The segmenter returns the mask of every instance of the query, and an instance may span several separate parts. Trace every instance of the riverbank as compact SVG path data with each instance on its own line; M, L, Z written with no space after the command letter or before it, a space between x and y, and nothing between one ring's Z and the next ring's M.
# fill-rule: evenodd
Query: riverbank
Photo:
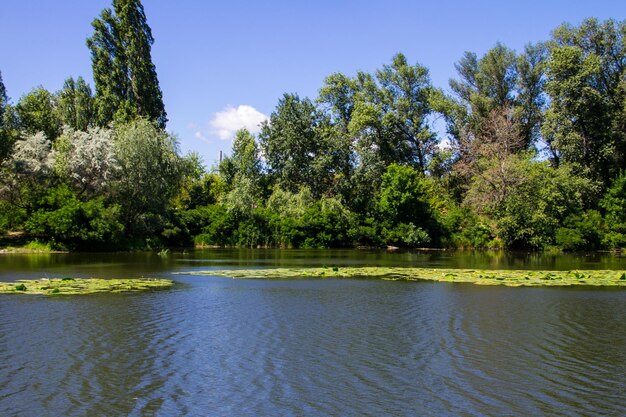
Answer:
M295 279L318 278L376 278L388 280L423 281L431 281L455 283L471 283L479 285L502 285L514 287L523 286L597 286L626 287L626 271L618 270L572 270L568 271L500 270L452 269L426 268L377 267L330 267L326 268L284 268L262 269L239 269L189 272L185 274L223 276L239 279Z

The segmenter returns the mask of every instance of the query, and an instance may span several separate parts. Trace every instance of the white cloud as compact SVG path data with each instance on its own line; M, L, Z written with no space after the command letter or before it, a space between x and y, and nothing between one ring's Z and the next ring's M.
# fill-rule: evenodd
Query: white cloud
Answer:
M215 113L213 119L209 121L210 132L223 140L228 140L233 138L237 130L244 128L248 129L252 134L260 132L260 123L269 118L251 106L247 105L240 105L237 107L226 107L223 111Z
M209 141L200 131L196 131L194 136L198 139L204 142L209 143Z

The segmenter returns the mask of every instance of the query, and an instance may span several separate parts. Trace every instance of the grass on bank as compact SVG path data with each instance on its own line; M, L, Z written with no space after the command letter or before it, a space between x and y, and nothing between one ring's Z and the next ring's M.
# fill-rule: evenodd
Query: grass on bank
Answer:
M204 275L223 276L241 279L294 279L317 278L376 278L388 280L425 281L469 283L482 285L529 286L601 286L626 287L626 271L604 270L541 271L523 270L492 270L458 269L412 268L394 267L334 267L332 268L289 268L233 270L198 271L186 273L193 275Z
M87 279L75 278L55 278L53 279L25 280L21 280L14 282L0 282L0 293L9 294L29 294L52 295L75 295L99 293L113 293L136 292L170 288L175 282L165 279L151 279L147 278L135 279L105 279L91 278Z

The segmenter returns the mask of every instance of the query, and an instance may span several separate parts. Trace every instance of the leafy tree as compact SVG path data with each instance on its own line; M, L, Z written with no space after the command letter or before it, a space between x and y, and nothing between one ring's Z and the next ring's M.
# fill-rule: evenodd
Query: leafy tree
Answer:
M259 150L254 137L247 129L241 129L236 134L232 146L233 152L231 158L236 168L238 174L251 179L259 177L261 172L261 161L259 155Z
M260 197L260 190L258 186L251 178L243 176L238 176L235 181L232 188L224 197L222 202L229 212L233 213L235 217L240 219L249 216L255 208L259 205Z
M113 9L104 9L99 17L93 21L94 34L86 40L92 56L93 75L96 87L95 103L98 124L104 127L114 120L128 121L137 116L143 117L156 122L159 127L165 128L167 119L155 67L151 57L151 46L155 42L140 0L113 0Z
M2 73L0 71L0 129L3 127L4 113L5 108L8 103L8 97L6 91L5 85L4 85L2 77Z
M177 194L185 173L185 164L178 154L176 139L163 131L146 119L139 119L116 128L115 133L115 154L119 168L119 173L114 185L114 201L122 207L122 217L123 223L129 232L142 236L154 234L164 225L170 202Z
M333 123L339 126L344 133L348 132L349 124L352 118L356 100L356 96L359 91L359 81L340 73L336 73L327 77L324 82L324 86L320 89L318 101L327 108L331 115Z
M246 129L241 129L236 134L233 143L233 152L231 157L224 160L220 166L220 170L224 175L229 191L225 196L223 201L229 211L233 211L240 215L249 215L253 209L259 205L262 196L261 173L261 162L258 148L254 136Z
M430 209L422 178L416 170L410 167L393 164L388 167L386 172L383 176L378 201L379 212L384 219L394 223L408 223L413 221L418 222L430 218Z
M272 242L281 247L292 247L298 245L302 240L300 232L304 219L305 214L308 208L315 204L315 200L309 188L303 187L296 193L288 191L276 186L266 203L266 209L270 213L269 226Z
M188 223L188 227L192 226L194 227L201 226L201 233L195 236L194 241L196 245L233 245L237 243L233 241L233 234L236 229L236 225L233 217L229 214L224 206L216 204L197 208L189 211L185 213Z
M94 197L98 196L109 197L112 192L112 187L119 174L120 168L115 153L115 142L114 137L115 133L112 129L98 128L90 128L86 131L80 131L67 128L55 144L55 170L61 179L70 184L79 197Z
M508 157L505 167L508 182L504 184L492 181L486 176L476 176L468 193L466 204L470 204L480 214L489 216L495 220L499 236L508 248L530 248L539 249L555 244L556 231L564 224L565 219L572 215L580 215L588 203L593 197L596 190L595 184L587 179L576 176L571 166L563 165L557 168L552 168L547 161L534 161L531 155L517 154ZM506 187L506 192L501 188Z
M353 240L350 236L353 222L353 217L349 210L345 207L337 197L332 197L328 198L322 198L307 208L303 214L302 221L298 227L299 232L296 236L296 246L307 248L323 248L349 246L353 244Z
M56 100L53 94L42 87L38 87L22 97L16 105L16 111L19 122L19 127L29 134L35 134L42 131L50 141L54 141L61 134L61 124L57 116L56 109Z
M415 169L411 167L391 164L383 176L377 203L379 218L379 224L383 227L388 243L411 245L417 245L431 242L431 237L438 237L439 232L437 223L429 201L430 187L426 178Z
M626 51L624 37L626 22L616 22L612 20L601 22L595 19L587 19L580 26L562 25L553 32L553 39L548 43L550 51L546 87L551 99L551 105L547 112L543 132L557 159L574 164L578 167L578 171L607 185L626 163L626 145L625 102L626 96L625 69Z
M90 127L94 125L94 100L90 86L80 77L76 80L70 77L65 82L62 90L57 93L57 111L62 124L75 130L86 131Z
M307 98L303 99L294 94L285 94L279 101L276 109L271 115L269 121L263 123L259 138L270 176L279 186L294 193L302 186L306 186L318 197L332 189L337 179L349 169L349 148L345 146L341 137L336 136L328 118Z
M425 172L430 161L436 153L437 136L429 129L428 121L433 112L432 103L438 92L432 88L427 69L419 64L410 65L404 55L397 54L390 65L386 65L374 74L359 72L353 79L341 74L333 74L326 79L318 100L327 110L340 135L344 138L343 142L349 159L347 164L351 169L345 172L350 186L343 193L351 208L360 212L365 212L373 209L373 197L380 184L381 177L390 164L395 163L413 166L421 172Z
M595 210L590 210L579 215L571 215L565 219L563 226L556 231L556 244L562 249L566 251L598 250L603 247L603 239L605 236L605 226L601 214Z
M261 175L261 164L260 153L254 136L246 129L242 129L236 132L232 147L232 156L224 158L219 167L219 170L228 187L232 188L238 180L245 178L257 184L258 185Z
M17 138L18 134L17 127L17 122L15 114L15 109L10 105L5 86L2 80L2 75L0 71L0 163L2 163L10 154L13 144Z
M453 103L446 110L449 131L457 142L462 159L469 151L462 147L473 141L485 127L494 112L510 113L523 141L522 149L528 147L538 139L542 111L545 104L545 95L543 91L546 54L543 45L528 45L522 54L518 54L499 43L479 59L475 53L467 52L455 66L459 76L458 80L450 80L450 86L455 95Z
M626 173L622 172L614 181L601 200L599 205L604 211L604 216L608 230L605 240L606 246L613 248L622 247L626 247Z
M226 186L223 179L216 172L206 172L202 159L197 153L193 152L183 157L183 164L186 165L184 171L186 172L179 192L173 204L174 208L185 210L194 209L199 206L205 206L211 204L216 204L219 199L226 191Z
M189 200L188 207L192 209L199 206L205 206L218 203L221 195L225 193L225 185L220 176L215 173L203 173L197 180L193 182L189 190Z
M372 85L373 81L363 77L369 85L358 94L350 125L351 131L359 136L362 143L361 152L371 149L373 144L379 151L380 159L387 165L391 163L401 163L414 165L420 172L425 172L429 157L433 154L437 139L428 127L427 118L431 112L429 97L432 89L427 69L419 64L413 66L409 65L405 56L401 54L393 56L392 65L386 65L376 73L376 85Z
M520 125L514 122L512 110L503 110L495 109L481 122L481 129L472 139L464 136L459 139L459 148L462 152L454 165L455 172L469 182L477 177L488 184L491 192L481 193L480 199L486 198L493 203L501 202L517 178L510 172L511 162L515 159L510 157L524 149L525 143L520 131ZM468 197L472 198L471 192Z
M0 198L13 206L23 209L28 213L32 211L40 194L47 189L51 181L51 177L54 160L50 142L42 131L16 142L14 151L9 159L3 162L0 168Z

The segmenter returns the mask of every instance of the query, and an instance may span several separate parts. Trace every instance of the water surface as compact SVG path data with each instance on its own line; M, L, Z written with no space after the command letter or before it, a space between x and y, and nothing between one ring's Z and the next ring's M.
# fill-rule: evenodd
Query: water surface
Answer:
M240 267L346 265L382 265L487 268L581 269L626 268L623 258L608 255L568 256L436 252L418 253L391 253L371 251L273 251L205 250L160 257L154 254L69 254L0 256L0 280L72 275L110 277L148 276L172 278L182 283L171 290L142 294L57 297L0 295L0 415L15 416L75 415L133 416L220 415L434 415L625 415L626 405L622 399L626 381L626 291L584 288L513 288L422 282L396 282L373 280L237 280L207 276L171 275L175 272Z

